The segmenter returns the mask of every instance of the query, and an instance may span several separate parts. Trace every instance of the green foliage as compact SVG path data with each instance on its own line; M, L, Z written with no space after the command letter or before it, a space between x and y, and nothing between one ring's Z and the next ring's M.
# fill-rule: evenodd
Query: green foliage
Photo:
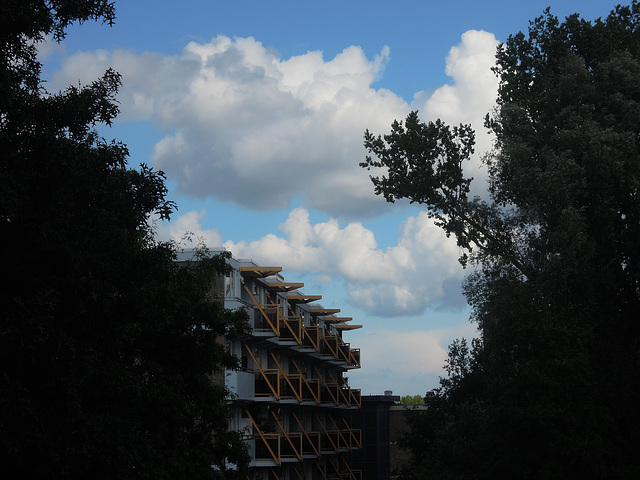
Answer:
M420 404L424 403L424 397L421 395L405 395L400 398L400 404Z
M226 391L221 380L225 369L235 368L238 360L227 352L222 339L241 335L246 327L245 313L226 311L213 295L215 279L227 269L223 255L178 266L175 244L155 242L148 220L152 214L167 219L175 205L166 199L165 175L144 165L137 169L128 168L126 146L99 138L91 128L97 123L110 123L118 111L114 97L120 84L120 76L111 70L87 87L73 87L53 95L42 90L35 45L47 35L60 39L70 22L90 20L113 21L113 5L102 1L8 1L2 1L0 18L0 236L3 240L0 268L5 279L0 298L3 307L0 322L0 452L3 478L230 478L240 475L227 469L231 462L245 468L249 457L238 434L227 431Z
M440 165L458 164L469 156L450 149L439 150L435 159L420 150L439 141L443 126L436 130L418 122L415 112L402 124L394 123L391 136L377 137L365 133L365 145L378 160L367 159L363 166L383 169L383 176L372 178L377 192L390 200L405 198L424 204L448 234L454 234L465 251L463 262L470 261L475 267L464 283L465 293L482 333L482 344L470 351L460 343L452 345L449 371L440 388L427 395L428 412L415 422L415 469L406 475L430 475L434 478L638 478L640 463L632 446L639 442L640 334L637 317L640 306L640 198L640 6L634 1L630 6L618 6L606 19L589 22L574 14L561 22L548 11L530 25L529 33L512 35L498 50L495 71L500 78L498 108L486 117L486 126L496 134L495 148L485 156L490 182L490 202L465 198L470 184L456 170L451 183L441 182ZM454 131L453 143L461 144L466 136ZM455 454L462 450L472 466Z

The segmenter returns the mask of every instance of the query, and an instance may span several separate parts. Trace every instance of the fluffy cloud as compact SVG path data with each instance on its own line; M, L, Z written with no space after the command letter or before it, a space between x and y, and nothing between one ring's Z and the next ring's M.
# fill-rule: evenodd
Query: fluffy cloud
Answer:
M397 244L383 250L378 247L373 232L355 221L343 227L334 219L312 225L307 210L297 207L280 226L281 236L270 234L252 242L225 242L223 246L238 258L251 258L263 264L273 264L281 266L288 272L305 272L326 277L339 277L345 281L350 299L356 305L375 316L397 316L418 314L442 299L445 294L444 285L451 280L461 281L463 271L457 261L459 253L454 240L446 237L438 227L424 214L408 218L402 225Z
M494 64L496 50L499 43L493 34L484 31L470 30L463 34L460 44L451 48L446 60L446 74L454 80L452 84L443 86L431 93L421 92L414 97L413 107L420 111L423 118L430 119L440 118L450 124L470 123L476 132L476 154L474 160L466 165L465 173L477 180L471 190L473 195L486 195L486 172L481 167L480 156L491 148L492 137L487 134L483 125L485 116L494 106L497 94L498 80L490 68Z
M156 219L151 219L157 238L166 241L170 240L178 244L185 249L192 249L202 245L212 248L222 245L222 238L217 229L206 229L201 226L206 216L206 212L203 210L199 211L191 211L178 217L170 222L161 222Z
M470 121L479 126L478 120L492 107L497 84L490 71L497 42L493 36L485 32L470 31L464 34L460 44L452 48L447 60L447 72L455 82L439 89L431 95L417 94L411 106L392 92L370 86L382 73L391 53L385 47L374 59L368 59L360 47L349 47L332 59L324 59L321 52L312 52L282 60L254 39L219 36L206 43L189 43L179 56L168 56L148 52L139 54L128 51L99 51L79 53L68 58L50 82L52 87L91 81L111 66L123 75L124 86L119 97L122 113L119 121L149 120L167 134L155 147L152 162L177 183L177 192L199 198L214 198L235 203L256 210L289 207L293 198L304 198L305 205L338 218L360 218L380 212L389 207L374 194L366 172L357 166L365 154L362 144L363 131L386 132L394 119L403 119L411 108L419 108L425 120L439 116L450 122Z
M400 395L411 394L423 394L428 390L438 386L438 378L445 375L443 367L447 358L447 348L457 337L470 339L478 335L475 326L467 322L446 329L434 330L418 330L410 332L400 332L390 329L381 329L360 336L353 346L361 349L362 370L351 372L353 379L352 384L363 390L363 394L381 394L381 379L384 379L383 389L389 389ZM415 385L416 391L407 390L407 385ZM383 356L378 352L384 352Z

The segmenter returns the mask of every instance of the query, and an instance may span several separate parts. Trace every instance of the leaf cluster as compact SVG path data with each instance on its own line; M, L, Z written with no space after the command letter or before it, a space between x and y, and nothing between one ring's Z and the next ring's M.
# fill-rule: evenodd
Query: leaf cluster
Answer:
M405 395L400 398L400 404L420 404L424 402L424 397L421 395Z

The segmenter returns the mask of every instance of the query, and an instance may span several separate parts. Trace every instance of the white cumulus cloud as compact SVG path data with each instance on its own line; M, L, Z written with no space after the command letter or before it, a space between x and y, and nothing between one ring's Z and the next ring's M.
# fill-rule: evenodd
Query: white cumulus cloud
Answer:
M179 216L170 222L162 222L157 219L152 219L153 225L157 238L166 241L170 240L178 244L185 249L193 249L199 246L204 245L210 248L214 248L222 245L222 237L217 229L209 229L203 228L202 224L207 216L205 210L197 211L194 210Z
M489 146L489 139L482 139L481 117L494 105L497 82L490 70L497 42L492 34L471 30L462 36L460 44L452 48L446 60L446 72L454 81L430 94L417 93L411 105L389 90L372 88L373 82L381 76L391 54L386 46L371 60L360 47L350 46L330 60L317 51L282 60L254 38L231 38L221 35L208 42L188 44L179 55L172 56L149 52L139 53L124 50L83 52L67 57L50 82L51 89L93 81L109 66L122 73L124 85L118 97L121 104L120 122L143 120L152 122L166 134L155 146L151 161L177 184L177 193L199 198L212 198L232 202L254 210L289 208L294 199L302 198L306 207L325 212L336 218L353 220L384 211L389 208L381 198L375 196L366 171L357 165L366 155L361 140L365 129L385 134L394 119L403 119L411 108L418 108L426 121L438 117L453 123L470 122L479 130L479 150Z
M446 60L446 74L453 79L453 83L442 86L431 93L421 92L414 97L413 107L419 110L423 119L432 120L438 118L452 125L469 122L476 131L476 154L472 162L465 166L465 175L473 177L476 181L472 188L472 195L486 196L486 171L481 168L480 156L490 150L493 137L487 134L484 125L484 117L494 106L497 95L498 79L490 69L494 65L496 49L499 43L493 34L483 31L471 30L462 34L461 43L451 48Z
M379 249L373 232L356 221L342 227L335 219L311 225L308 212L302 208L295 208L280 226L281 235L270 234L251 242L240 242L226 241L223 246L238 258L251 258L261 263L282 266L287 272L306 272L320 276L339 277L345 280L351 301L372 315L381 316L397 316L418 314L442 299L445 294L444 284L448 281L461 281L463 272L457 261L459 252L454 240L446 237L425 213L406 220L399 233L397 245Z
M354 379L352 383L363 389L364 394L381 394L380 388L381 378L386 382L381 388L392 390L396 394L425 394L427 390L436 387L440 376L445 376L443 369L447 356L447 347L457 338L465 338L469 340L477 335L476 327L467 322L444 329L425 330L421 329L408 332L390 328L384 328L371 332L363 331L353 346L361 349L362 370L353 372ZM415 385L414 390L407 390L407 385Z

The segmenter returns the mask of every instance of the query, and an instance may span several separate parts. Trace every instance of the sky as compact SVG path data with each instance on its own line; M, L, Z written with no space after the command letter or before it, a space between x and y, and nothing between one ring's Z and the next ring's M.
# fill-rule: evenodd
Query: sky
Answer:
M119 93L120 115L111 127L98 127L104 137L124 142L129 147L131 167L145 163L166 173L169 196L179 206L171 221L156 224L158 239L180 241L188 232L212 249L225 248L241 259L251 259L263 266L282 266L285 280L305 282L304 293L322 295L321 305L338 309L364 328L344 333L345 340L361 350L362 368L348 373L349 384L366 395L392 390L395 395L420 395L438 386L449 344L455 339L477 336L461 287L466 272L457 261L460 253L453 238L447 238L419 206L401 202L389 204L375 194L366 170L357 165L364 160L363 133L367 129L376 134L388 133L391 123L416 109L424 122L440 118L449 124L470 123L477 131L476 153L466 167L474 193L486 197L486 173L479 159L492 143L481 120L495 105L497 80L490 70L498 44L527 26L548 7L559 19L576 12L588 20L606 16L616 3L604 0L562 1L409 1L283 1L131 0L116 2L117 21L111 27L90 22L70 28L62 44L44 43L40 49L47 89L51 92L98 79L108 67L122 74L123 85Z

